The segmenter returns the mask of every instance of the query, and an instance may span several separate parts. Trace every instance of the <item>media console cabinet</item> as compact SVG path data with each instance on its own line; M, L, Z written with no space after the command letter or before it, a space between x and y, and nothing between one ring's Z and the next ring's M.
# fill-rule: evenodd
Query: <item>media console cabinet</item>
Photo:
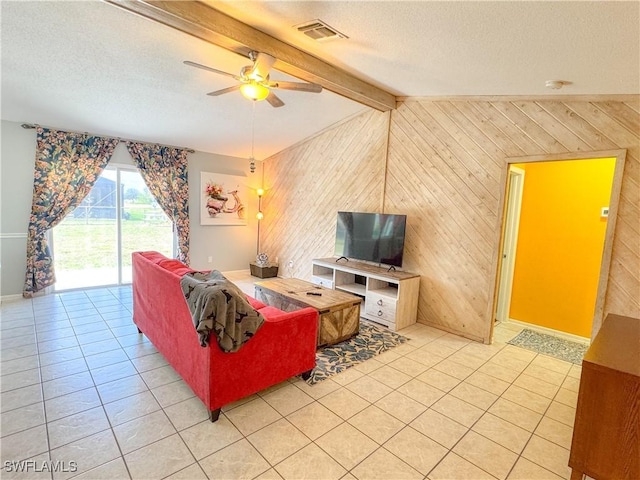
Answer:
M404 328L416 322L420 276L409 272L389 270L385 268L357 261L333 258L312 259L312 283L329 288L346 292L356 295L364 300L364 308L361 308L360 316L364 318L384 325L393 331Z

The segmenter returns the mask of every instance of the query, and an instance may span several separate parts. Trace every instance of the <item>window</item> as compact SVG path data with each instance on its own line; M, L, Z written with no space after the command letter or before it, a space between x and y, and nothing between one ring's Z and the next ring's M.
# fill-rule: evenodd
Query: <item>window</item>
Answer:
M131 252L143 250L156 250L171 258L176 250L176 239L172 223L155 201L137 170L131 167L112 165L104 170L89 194L77 208L52 230L52 240L56 277L55 290L59 290L128 283L132 282Z

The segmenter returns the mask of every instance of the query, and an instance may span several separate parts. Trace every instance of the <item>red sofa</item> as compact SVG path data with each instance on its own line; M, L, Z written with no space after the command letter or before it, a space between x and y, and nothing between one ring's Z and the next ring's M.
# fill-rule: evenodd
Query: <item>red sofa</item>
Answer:
M248 296L248 301L264 315L265 321L253 337L234 353L226 353L221 350L213 337L208 347L202 348L180 285L181 276L193 270L177 260L169 259L157 252L134 252L132 256L133 266L133 320L140 332L144 334L179 374L208 408L211 421L216 421L222 406L264 389L299 374L308 374L315 367L316 340L318 324L318 312L310 307L288 313L262 303Z

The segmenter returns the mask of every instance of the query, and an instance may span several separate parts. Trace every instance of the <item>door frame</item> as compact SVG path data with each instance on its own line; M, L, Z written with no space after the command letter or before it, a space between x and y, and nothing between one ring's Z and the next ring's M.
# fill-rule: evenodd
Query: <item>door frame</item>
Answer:
M504 167L502 171L501 188L495 244L497 248L494 252L492 265L493 279L491 286L487 316L489 320L489 333L488 337L490 344L493 339L494 322L498 296L498 285L502 263L502 255L506 212L509 172L511 164L518 163L544 162L574 160L585 160L607 158L616 158L615 163L608 217L596 297L596 301L592 325L591 340L595 337L601 326L604 315L605 299L608 285L612 251L624 168L627 153L627 149L618 149L614 150L575 152L560 154L548 154L532 156L506 158Z
M515 266L515 256L518 240L519 225L525 177L525 170L509 164L508 170L507 189L505 196L505 223L500 252L501 267L499 271L498 286L496 304L495 319L502 322L508 320L510 308Z

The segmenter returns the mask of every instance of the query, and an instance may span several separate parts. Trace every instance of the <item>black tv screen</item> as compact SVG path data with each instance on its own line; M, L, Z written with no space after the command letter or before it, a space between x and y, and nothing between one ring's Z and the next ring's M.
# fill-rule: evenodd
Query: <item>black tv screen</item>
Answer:
M337 221L335 251L336 256L401 267L402 266L406 224L406 215L351 212L338 212Z

